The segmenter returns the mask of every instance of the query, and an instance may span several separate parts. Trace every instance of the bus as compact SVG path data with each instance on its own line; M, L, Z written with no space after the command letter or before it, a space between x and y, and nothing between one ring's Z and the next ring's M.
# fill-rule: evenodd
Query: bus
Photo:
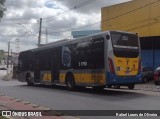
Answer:
M122 31L107 31L92 35L74 39L66 39L62 41L51 43L41 47L25 51L20 52L18 62L18 80L22 82L27 82L28 85L32 85L40 83L42 84L61 85L66 85L69 90L74 90L77 86L88 87L92 87L95 89L102 89L108 86L108 87L117 85L122 86L126 86L130 89L133 89L135 84L142 82L141 69L141 62L140 43L138 35L135 33L126 32Z

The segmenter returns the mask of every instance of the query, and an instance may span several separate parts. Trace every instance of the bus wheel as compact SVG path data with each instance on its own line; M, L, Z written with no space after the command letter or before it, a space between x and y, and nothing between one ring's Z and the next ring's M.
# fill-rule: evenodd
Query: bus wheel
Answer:
M160 83L157 81L155 81L155 85L158 85Z
M94 89L92 90L99 91L100 91L104 89L106 87L104 86L96 86L92 87Z
M135 85L134 84L130 84L129 86L128 84L128 89L134 89Z
M68 90L73 91L75 88L75 83L73 75L69 74L68 76L67 74L66 83Z
M120 89L120 85L114 85L114 89Z
M27 85L31 86L35 84L31 81L31 77L30 74L27 74L26 78L27 84Z
M148 82L147 81L147 77L144 77L143 80L144 83Z
M112 85L108 85L107 88L112 88Z

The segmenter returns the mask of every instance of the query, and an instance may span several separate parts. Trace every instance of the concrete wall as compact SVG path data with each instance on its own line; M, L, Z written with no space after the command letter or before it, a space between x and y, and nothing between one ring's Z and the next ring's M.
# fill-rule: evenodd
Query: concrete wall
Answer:
M160 67L160 60L159 62L160 58L160 50L142 50L142 66L148 66L154 68L152 69L156 69L159 65Z
M138 33L141 37L146 36L160 36L160 13L159 15L160 9L160 1L154 0L133 0L133 1L120 4L102 8L101 13L102 11L102 18L101 29L102 31L111 30L122 30L127 31L134 32Z

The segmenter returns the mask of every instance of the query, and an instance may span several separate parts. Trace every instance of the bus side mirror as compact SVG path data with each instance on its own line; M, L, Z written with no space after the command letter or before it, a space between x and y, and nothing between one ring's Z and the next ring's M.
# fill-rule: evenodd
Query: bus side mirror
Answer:
M108 35L106 35L106 39L109 40L110 38L110 36Z

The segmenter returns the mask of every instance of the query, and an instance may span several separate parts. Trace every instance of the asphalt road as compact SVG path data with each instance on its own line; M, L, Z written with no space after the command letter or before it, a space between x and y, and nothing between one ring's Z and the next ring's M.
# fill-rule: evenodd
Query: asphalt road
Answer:
M73 92L66 90L66 87L61 87L45 86L41 85L33 86L27 86L26 83L22 83L14 80L15 81L6 81L0 80L0 93L13 97L27 101L49 108L56 110L145 110L160 110L160 92L156 92L142 91L136 90L128 91L128 89L117 90L113 89L105 89L104 91L100 92L96 92L91 89L80 89L76 91ZM98 117L101 118L105 118L103 117Z

